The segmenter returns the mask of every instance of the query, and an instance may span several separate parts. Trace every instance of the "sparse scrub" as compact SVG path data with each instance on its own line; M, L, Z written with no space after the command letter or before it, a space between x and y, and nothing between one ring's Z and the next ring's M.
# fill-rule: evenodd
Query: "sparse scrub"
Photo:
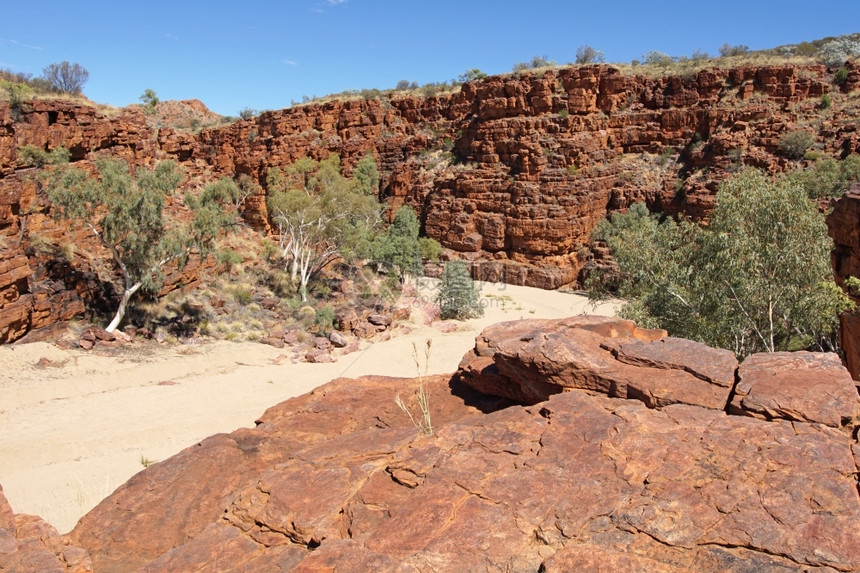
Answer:
M788 175L789 180L801 186L812 200L840 196L853 183L860 181L860 155L852 154L840 161L832 158L823 159L818 161L812 166L806 169L800 169Z
M469 82L478 81L487 77L487 74L477 68L467 70L462 74L458 77L458 81L462 83Z
M143 104L144 108L144 113L151 115L156 113L159 100L157 96L155 91L151 89L146 89L143 94L139 98Z
M745 55L750 51L748 46L744 45L731 45L725 42L719 49L720 57L729 57Z
M576 64L584 64L603 63L605 60L603 52L594 48L589 45L578 46L576 53Z
M677 59L663 52L651 50L653 51L646 52L642 57L642 62L646 65L655 65L661 67L667 67L678 60Z
M815 143L816 139L814 135L806 131L800 130L787 133L780 137L778 142L778 146L783 155L790 159L802 159L809 148Z
M41 168L47 165L61 165L67 163L71 156L69 151L63 147L59 147L47 152L33 145L28 144L18 148L18 163L24 166Z

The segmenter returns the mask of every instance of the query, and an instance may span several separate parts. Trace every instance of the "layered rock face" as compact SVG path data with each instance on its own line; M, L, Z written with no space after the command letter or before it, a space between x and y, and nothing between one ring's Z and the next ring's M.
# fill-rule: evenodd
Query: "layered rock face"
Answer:
M521 321L484 330L455 378L338 380L267 410L255 428L215 436L141 472L83 518L64 543L87 550L94 571L637 571L860 571L860 504L856 432L860 400L850 377L833 357L803 353L754 357L739 366L719 351L605 318L577 317L558 321ZM420 384L429 392L434 435L421 435L394 403L399 393L415 411L414 394Z
M26 228L49 239L61 231L49 219L30 172L16 164L16 149L26 143L48 150L64 145L77 161L111 153L143 166L168 157L183 164L192 186L223 176L249 175L264 186L266 170L307 156L318 159L339 152L347 172L368 152L376 158L382 173L381 195L395 209L406 202L418 211L426 233L471 262L475 278L552 288L574 283L588 256L589 235L599 219L636 201L645 201L654 209L702 218L711 210L717 183L744 164L781 172L794 164L779 156L778 137L803 122L815 126L819 147L831 154L860 151L860 140L852 114L838 112L844 102L834 97L833 112L822 118L819 99L832 88L832 75L822 66L781 66L705 69L689 77L652 78L626 75L608 65L596 65L487 79L463 85L460 92L421 98L396 93L383 99L335 101L286 109L197 134L148 125L139 107L108 115L90 107L58 102L35 102L23 109L0 108L0 235L6 239L5 259L26 260L33 274L26 282L17 277L25 271L0 272L0 315L10 315L0 327L0 341L13 340L25 332L80 309L80 299L93 296L93 266L79 257L71 261L72 275L42 267ZM268 225L264 193L246 200L245 220L264 231ZM41 300L36 294L50 282L54 285ZM86 241L79 232L65 240Z
M834 243L834 249L831 254L832 263L836 280L856 304L860 302L860 293L845 284L850 277L860 278L860 184L855 184L836 202L827 217L828 232ZM854 378L860 380L860 317L855 313L843 313L840 317L840 343L844 353L845 363Z

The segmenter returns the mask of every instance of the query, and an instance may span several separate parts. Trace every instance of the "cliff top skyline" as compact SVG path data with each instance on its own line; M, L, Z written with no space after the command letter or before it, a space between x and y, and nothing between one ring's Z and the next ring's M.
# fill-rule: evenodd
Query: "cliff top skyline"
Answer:
M46 65L65 60L79 63L91 73L83 92L93 101L121 107L136 103L145 90L153 89L161 100L198 98L221 115L237 115L241 109L281 109L308 98L351 90L392 88L402 80L419 84L448 81L474 67L490 75L510 72L514 64L540 57L562 64L575 61L577 47L588 45L603 52L606 61L628 63L652 49L673 56L688 56L698 51L717 56L721 45L743 45L756 50L856 32L852 27L860 18L860 4L847 0L827 0L818 4L793 0L750 2L735 0L706 4L664 0L650 3L623 1L603 4L543 1L525 5L506 0L489 3L442 0L432 3L355 0L298 0L288 3L253 0L225 8L197 1L134 3L96 1L73 6L51 0L40 5L40 17L34 17L32 6L14 3L4 9L6 21L13 24L0 37L0 67L38 76Z

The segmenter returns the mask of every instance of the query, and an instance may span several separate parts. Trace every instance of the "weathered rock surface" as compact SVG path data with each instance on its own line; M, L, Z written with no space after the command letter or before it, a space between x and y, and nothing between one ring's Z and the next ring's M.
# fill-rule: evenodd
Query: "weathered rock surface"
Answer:
M108 116L91 107L63 102L34 101L31 107L13 110L0 104L0 235L11 245L3 260L25 260L32 271L25 280L0 272L0 342L14 340L28 331L77 313L100 292L98 274L82 257L64 263L56 257L39 256L31 247L29 232L70 242L98 253L79 229L60 229L50 218L28 168L18 165L15 150L26 143L48 150L65 145L76 161L86 161L108 152L141 166L166 157L180 162L194 185L223 176L248 175L265 186L266 170L307 156L318 159L337 152L347 172L366 154L373 154L381 168L381 192L394 211L403 203L414 206L428 235L471 263L475 278L550 288L576 282L585 263L593 264L588 246L591 229L608 214L641 200L658 210L703 218L712 210L716 184L743 163L778 173L797 166L779 155L778 138L801 122L819 126L816 145L831 155L860 151L854 113L842 113L852 103L837 96L825 120L818 108L821 95L831 90L832 72L821 66L778 66L705 69L689 77L652 78L626 75L611 66L600 64L488 79L463 85L459 92L418 99L399 92L378 100L333 101L294 107L196 133L149 125L139 105ZM259 230L269 228L264 193L247 198L243 217ZM199 102L185 102L189 120L206 121Z
M739 381L736 386L731 406L732 412L768 419L778 418L823 424L836 428L846 426L850 428L860 421L860 403L856 386L837 355L827 353L795 352L753 354L742 363L738 372Z
M832 263L836 280L846 291L855 303L860 303L860 293L847 288L845 281L850 277L860 278L860 184L855 184L836 202L827 217L828 232L834 243L834 249L831 254ZM855 380L860 380L860 316L854 313L845 313L840 316L840 342L844 354L846 366Z
M716 353L709 361L707 348L638 329L630 322L585 317L541 324L552 337L570 341L556 349L543 346L544 357L585 355L576 369L566 362L553 372L526 349L532 340L520 340L521 372L580 373L593 385L551 394L545 402L524 406L476 392L455 378L338 380L267 410L256 427L213 437L141 472L81 520L67 541L89 551L95 571L544 571L860 571L860 506L857 438L802 415L793 420L739 416L705 405L685 404L669 395L685 388L673 378L678 372L720 388L733 385L730 360ZM653 404L597 393L611 375L630 385L627 368L658 371L672 380L674 386ZM514 339L531 337L539 320L488 328L476 341L476 357L492 348L512 364ZM421 382L429 392L434 435L421 435L393 401L399 393L417 415L414 393ZM837 368L831 359L805 361L804 377L814 379ZM792 365L778 359L771 363L786 384L793 384ZM820 407L830 398L809 396ZM681 357L693 352L689 365Z
M725 408L733 385L737 362L731 352L710 348L702 344L666 336L664 331L648 331L638 328L630 321L610 320L600 317L579 316L561 320L527 320L497 324L484 330L478 338L474 352L467 354L461 363L459 373L465 384L481 392L508 397L520 403L533 404L568 389L580 389L598 392L614 397L640 399L652 408L673 403L691 404L721 410Z
M93 572L91 560L85 550L70 544L49 524L37 516L14 514L0 487L0 571L8 573L89 573Z

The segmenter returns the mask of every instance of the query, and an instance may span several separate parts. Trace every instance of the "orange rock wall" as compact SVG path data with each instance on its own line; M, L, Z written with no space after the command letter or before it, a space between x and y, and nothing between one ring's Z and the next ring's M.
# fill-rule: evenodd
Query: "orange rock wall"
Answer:
M21 111L0 106L0 249L6 270L0 270L0 341L14 340L25 332L81 311L84 299L95 297L100 284L97 263L74 258L71 277L50 266L31 244L29 232L67 239L97 252L82 234L56 227L33 181L33 172L16 165L16 148L29 143L48 150L61 146L69 148L75 161L111 153L140 166L174 158L186 169L191 187L225 176L249 175L264 185L266 170L308 156L319 159L338 152L347 171L368 152L376 158L382 173L381 196L394 208L408 203L419 213L426 233L471 262L477 278L552 288L575 282L587 257L590 231L607 213L644 200L654 209L702 218L711 210L717 183L744 164L781 172L795 165L778 156L778 137L801 123L814 126L822 150L833 153L860 150L860 139L852 116L818 111L819 96L831 90L832 74L822 66L783 66L707 69L689 77L652 78L626 75L606 64L500 77L465 84L458 93L419 98L397 93L387 99L338 101L294 107L195 134L150 126L139 107L101 113L97 108L62 102L37 101ZM244 217L258 229L268 227L264 194L246 201ZM57 288L46 290L38 313L36 295L45 281Z

